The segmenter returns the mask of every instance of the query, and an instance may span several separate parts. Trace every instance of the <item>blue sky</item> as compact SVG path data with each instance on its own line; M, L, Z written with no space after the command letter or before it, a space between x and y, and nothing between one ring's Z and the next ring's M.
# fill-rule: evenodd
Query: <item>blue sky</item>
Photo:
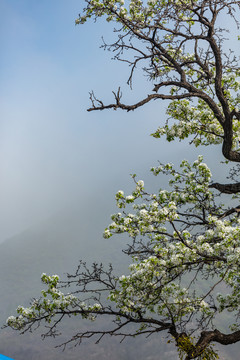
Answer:
M0 98L1 102L0 129L0 241L1 241L39 222L66 207L70 207L80 200L86 207L87 199L100 191L107 202L114 204L114 194L119 188L130 189L132 185L129 174L135 172L141 177L146 176L148 169L159 161L176 161L190 154L184 143L167 144L164 140L156 140L149 136L165 118L164 111L166 104L161 102L148 105L133 113L127 113L119 111L91 112L86 111L90 104L88 92L94 89L98 96L107 102L112 100L111 91L117 89L120 84L124 91L126 102L130 103L142 97L153 86L137 73L132 92L126 85L129 68L124 64L111 60L111 53L100 48L102 35L109 43L113 39L112 26L101 20L95 24L91 21L83 26L75 26L74 22L80 11L80 0L21 0L2 0L0 6L0 37L2 54L0 60Z
M161 111L155 112L156 107L148 107L132 114L120 112L86 112L90 104L88 92L94 89L99 96L107 101L111 101L111 91L122 85L129 97L142 98L141 86L146 87L145 81L137 77L135 89L131 94L126 85L128 69L125 65L111 60L111 54L100 49L102 35L111 42L112 26L101 21L96 24L91 22L83 26L75 26L74 22L80 10L78 0L67 0L35 1L31 0L17 1L2 0L1 5L1 38L0 79L1 114L0 127L0 223L0 241L33 225L63 208L72 204L77 199L91 196L100 189L114 203L113 194L119 189L132 183L128 175L133 172L144 173L161 157L161 148L159 143L148 135L158 127Z

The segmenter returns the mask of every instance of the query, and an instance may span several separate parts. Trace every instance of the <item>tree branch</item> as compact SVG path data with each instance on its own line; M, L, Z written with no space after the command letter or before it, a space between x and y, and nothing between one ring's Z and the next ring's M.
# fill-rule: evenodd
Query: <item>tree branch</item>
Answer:
M230 194L234 194L240 192L240 183L228 184L212 183L214 184L209 185L209 188L214 188L222 193Z

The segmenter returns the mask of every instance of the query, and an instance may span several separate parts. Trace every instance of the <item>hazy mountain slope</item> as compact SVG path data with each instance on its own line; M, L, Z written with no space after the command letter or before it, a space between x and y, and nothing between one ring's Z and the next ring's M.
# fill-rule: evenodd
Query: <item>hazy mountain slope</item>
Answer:
M120 236L105 241L102 237L103 224L107 224L109 220L110 209L102 210L100 202L96 202L95 206L90 206L88 213L85 209L75 208L57 215L33 228L29 229L14 237L0 244L0 288L1 310L0 320L3 324L7 316L15 313L15 309L19 304L27 305L32 297L38 297L42 288L40 277L42 272L62 274L67 271L73 272L80 258L84 259L90 263L95 260L107 263L112 262L121 271L127 268L127 260L121 251L127 240ZM107 338L97 346L91 341L85 342L82 346L62 353L60 349L54 349L54 345L59 344L61 339L41 341L40 332L19 336L17 332L6 329L0 331L0 352L17 360L76 360L88 358L90 360L98 359L109 360L154 360L177 359L177 355L171 344L166 345L166 341L161 342L159 336L153 336L147 339L143 337L127 340L120 344L120 339ZM79 326L87 326L80 320L74 318L72 322L67 321L63 326L63 333L67 335L75 332ZM228 357L224 354L227 349L223 347L221 354L221 359L235 360L234 348L228 348Z

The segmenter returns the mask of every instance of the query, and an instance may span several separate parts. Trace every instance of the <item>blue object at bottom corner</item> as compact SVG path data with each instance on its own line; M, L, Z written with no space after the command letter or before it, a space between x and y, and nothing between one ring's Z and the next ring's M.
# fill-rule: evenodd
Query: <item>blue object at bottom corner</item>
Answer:
M0 360L15 360L11 358L0 354Z

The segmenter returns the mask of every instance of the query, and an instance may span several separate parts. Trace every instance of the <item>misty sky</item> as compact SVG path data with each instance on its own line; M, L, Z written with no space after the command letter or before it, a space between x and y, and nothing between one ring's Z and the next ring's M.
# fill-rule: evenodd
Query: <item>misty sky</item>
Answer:
M111 54L100 49L102 35L111 40L109 36L111 27L103 22L76 27L74 21L79 12L79 1L73 0L14 1L2 0L1 5L1 43L2 55L0 59L1 78L0 161L0 241L36 223L78 200L87 205L87 199L100 191L113 200L113 193L130 182L129 174L135 171L146 170L160 157L161 150L159 142L153 140L149 135L158 125L160 118L158 114L151 115L151 109L138 111L134 115L121 112L87 113L86 109L90 104L88 92L94 89L98 95L107 100L111 100L111 91L117 88L119 84L125 85L129 71L124 65L111 61Z
M86 208L89 199L100 193L106 204L114 203L114 193L120 189L131 189L132 185L129 174L135 172L141 177L145 177L150 167L160 161L177 161L189 155L186 144L166 144L164 140L156 140L149 136L165 118L164 111L166 104L160 102L149 105L131 114L119 111L91 112L85 110L91 105L87 93L94 89L97 95L107 102L112 100L111 92L121 85L125 95L125 100L128 104L144 96L152 86L137 72L132 93L126 85L129 68L124 64L111 60L111 53L98 48L102 44L101 37L110 42L113 38L111 25L101 21L96 24L90 22L82 26L75 26L74 22L80 10L80 0L10 0L2 0L0 6L1 55L0 60L0 96L1 100L0 129L0 241L20 232L79 202Z

